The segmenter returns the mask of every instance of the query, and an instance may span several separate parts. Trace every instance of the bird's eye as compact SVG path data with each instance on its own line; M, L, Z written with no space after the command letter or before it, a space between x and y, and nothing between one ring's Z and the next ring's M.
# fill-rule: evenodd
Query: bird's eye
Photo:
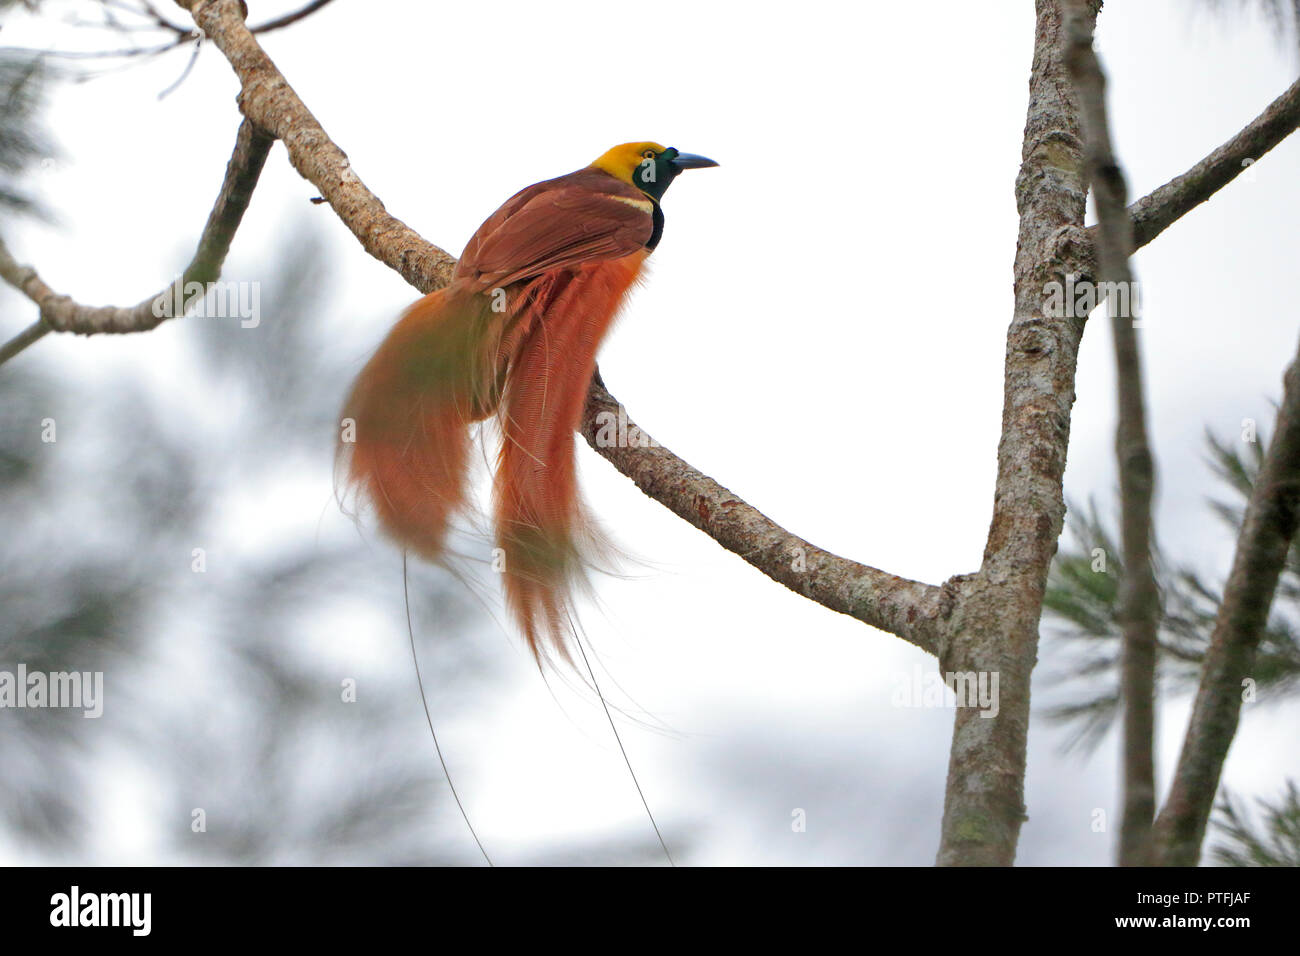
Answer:
M647 149L642 153L643 159L653 159L655 154L653 150Z

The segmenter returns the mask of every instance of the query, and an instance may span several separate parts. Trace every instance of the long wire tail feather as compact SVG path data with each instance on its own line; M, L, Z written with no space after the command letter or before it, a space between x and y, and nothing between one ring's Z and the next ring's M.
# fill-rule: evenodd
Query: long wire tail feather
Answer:
M634 770L603 693L600 688L580 636L577 636L574 642L578 648L587 671L590 677L630 775L659 843L670 866L675 868L676 864L670 852Z
M407 553L403 550L403 584L405 608L410 645L417 682L427 722L438 759L455 802L467 827L486 863L490 867L495 866L473 826L456 789L442 752L434 726L420 671L411 616L407 560Z

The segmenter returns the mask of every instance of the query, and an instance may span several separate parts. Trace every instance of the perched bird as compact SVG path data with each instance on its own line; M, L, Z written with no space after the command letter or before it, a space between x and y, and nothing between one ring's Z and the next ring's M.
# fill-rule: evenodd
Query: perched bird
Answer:
M342 415L352 427L339 446L344 480L373 506L383 530L404 548L434 562L444 559L450 519L467 506L472 424L496 415L501 439L494 475L493 519L507 605L540 666L551 650L567 660L572 588L582 577L593 540L577 494L574 441L600 344L646 259L661 238L664 222L660 203L667 188L681 171L718 165L711 160L648 142L617 145L584 169L522 189L486 220L469 241L449 285L422 298L406 311L356 379Z

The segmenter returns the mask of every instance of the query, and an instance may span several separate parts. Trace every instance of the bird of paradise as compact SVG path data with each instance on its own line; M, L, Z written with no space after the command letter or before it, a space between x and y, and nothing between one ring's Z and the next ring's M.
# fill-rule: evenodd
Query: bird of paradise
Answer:
M648 141L615 146L586 168L520 190L485 221L468 242L449 285L422 298L405 312L358 376L342 411L354 424L353 441L339 445L345 481L373 507L383 531L406 550L434 562L445 560L450 521L468 506L471 426L495 415L501 438L495 466L492 514L496 545L502 550L505 602L540 667L553 652L568 661L574 590L589 564L594 538L579 497L575 469L575 437L602 340L663 232L662 198L681 171L717 165L714 161Z

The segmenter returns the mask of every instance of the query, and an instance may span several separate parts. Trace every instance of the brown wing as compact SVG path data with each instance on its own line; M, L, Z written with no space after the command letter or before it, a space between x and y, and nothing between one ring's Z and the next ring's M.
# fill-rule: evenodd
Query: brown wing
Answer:
M643 192L600 170L588 168L527 188L509 200L481 226L469 242L457 266L456 277L471 279L478 288L500 287L553 270L588 262L620 258L643 248L653 233L653 209Z

